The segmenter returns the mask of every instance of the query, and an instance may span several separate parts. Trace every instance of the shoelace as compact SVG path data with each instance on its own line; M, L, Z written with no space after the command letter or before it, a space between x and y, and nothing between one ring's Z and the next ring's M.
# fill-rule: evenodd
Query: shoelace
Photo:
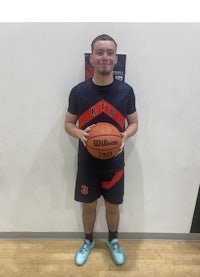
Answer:
M121 249L118 243L113 243L114 251L112 251L116 254L120 254L121 253Z
M85 241L80 250L81 255L82 254L86 254L88 251L88 245Z

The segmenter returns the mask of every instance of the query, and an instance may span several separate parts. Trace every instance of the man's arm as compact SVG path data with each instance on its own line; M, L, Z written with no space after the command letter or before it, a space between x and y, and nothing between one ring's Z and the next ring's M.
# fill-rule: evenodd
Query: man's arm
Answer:
M125 142L125 140L132 136L137 132L138 128L138 119L137 112L132 113L127 116L127 121L128 125L124 132L120 134L122 134L122 144L120 148L120 152L119 153L123 150Z
M126 129L123 133L123 137L126 139L132 136L137 132L138 128L138 119L137 112L135 112L133 113L128 115L127 118L128 125Z

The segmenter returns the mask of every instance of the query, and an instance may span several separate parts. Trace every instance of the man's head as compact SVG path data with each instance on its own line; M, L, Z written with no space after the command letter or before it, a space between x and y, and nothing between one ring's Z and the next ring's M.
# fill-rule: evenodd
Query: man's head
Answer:
M94 44L98 41L112 41L115 45L117 51L117 44L115 40L110 36L106 34L103 34L98 36L92 41L91 46L91 51L93 54L94 48Z
M108 35L104 34L96 37L92 42L91 46L92 50L92 54L90 56L90 61L94 68L94 73L102 76L106 76L110 75L111 77L115 64L116 64L118 59L117 58L116 52L117 48L117 44L113 38Z

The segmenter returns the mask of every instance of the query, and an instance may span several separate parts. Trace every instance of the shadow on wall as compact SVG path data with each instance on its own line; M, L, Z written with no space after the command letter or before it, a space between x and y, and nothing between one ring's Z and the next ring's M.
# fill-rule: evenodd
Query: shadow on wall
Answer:
M127 139L125 147L125 184L124 203L121 208L121 219L122 223L121 230L123 232L127 232L127 227L130 232L140 232L144 229L145 217L144 219L145 214L144 209L144 192L143 173L141 160L137 148L137 133L133 138Z

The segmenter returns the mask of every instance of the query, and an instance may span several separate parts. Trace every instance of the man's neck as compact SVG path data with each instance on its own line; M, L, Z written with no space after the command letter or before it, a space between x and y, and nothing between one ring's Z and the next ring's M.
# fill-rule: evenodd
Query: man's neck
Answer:
M113 81L113 74L111 75L106 76L104 75L95 75L95 73L92 79L93 83L100 86L105 86L111 84Z

